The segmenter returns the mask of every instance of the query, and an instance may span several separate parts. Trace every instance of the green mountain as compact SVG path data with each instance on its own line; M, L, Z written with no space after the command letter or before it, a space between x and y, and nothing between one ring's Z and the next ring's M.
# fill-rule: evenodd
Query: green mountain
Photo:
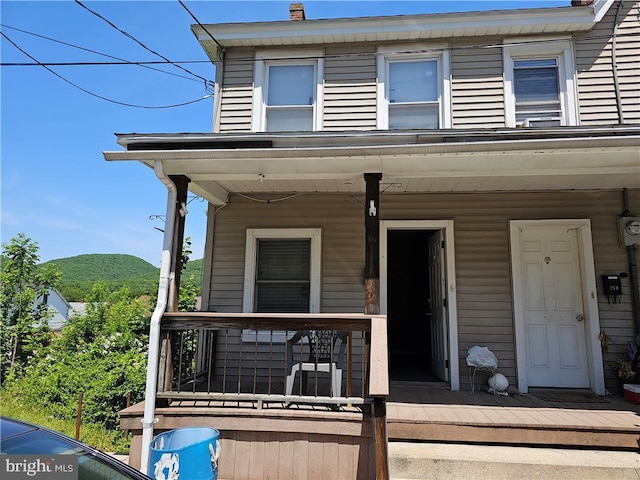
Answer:
M88 254L64 258L53 260L46 263L54 263L61 271L65 280L76 282L94 281L106 281L127 279L136 276L143 276L156 275L159 269L146 261L132 255L116 254Z
M59 290L68 301L83 301L95 282L103 282L115 289L126 285L134 295L142 295L149 294L154 295L157 291L160 269L142 259L131 255L119 254L87 254L77 256L58 259L47 262L55 264L62 273L62 282ZM182 281L187 281L192 273L197 284L201 284L202 259L188 262L181 276Z
M200 285L201 281L203 265L203 259L198 259L196 260L192 260L188 262L184 269L181 273L181 282L185 281L189 279L190 275L193 275L198 285Z

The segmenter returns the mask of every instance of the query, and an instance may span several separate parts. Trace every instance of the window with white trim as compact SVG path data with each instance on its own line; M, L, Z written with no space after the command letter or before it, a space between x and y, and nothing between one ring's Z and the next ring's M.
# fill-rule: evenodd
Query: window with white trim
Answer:
M549 127L565 125L577 125L577 106L575 84L575 71L570 41L532 42L521 45L504 46L503 52L505 71L505 118L507 127L523 126L528 127Z
M261 313L309 313L310 295L310 272L311 240L307 238L293 239L258 238L256 248L256 263L253 311Z
M293 52L256 53L254 84L253 117L253 131L279 132L286 131L313 131L321 129L321 118L322 90L323 60L319 51L305 51L304 58L295 59ZM300 57L301 53L296 51L295 56Z
M435 129L451 127L450 103L449 58L448 51L429 49L428 53L424 53L424 46L407 45L402 47L382 48L378 50L378 114L377 123L379 129Z
M259 313L318 313L320 304L321 229L248 229L246 241L243 311ZM273 338L269 332L260 332L245 330L243 334L243 341L285 341L285 332L273 332Z

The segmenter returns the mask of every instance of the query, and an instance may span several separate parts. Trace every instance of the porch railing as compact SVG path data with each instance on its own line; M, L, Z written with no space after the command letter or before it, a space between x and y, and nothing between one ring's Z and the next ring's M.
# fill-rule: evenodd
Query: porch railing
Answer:
M167 399L254 402L261 408L266 402L287 405L293 403L349 404L354 405L368 403L372 397L384 397L388 395L386 316L351 314L244 314L201 312L165 313L161 322L162 340L157 397ZM325 342L320 353L317 343L319 339Z

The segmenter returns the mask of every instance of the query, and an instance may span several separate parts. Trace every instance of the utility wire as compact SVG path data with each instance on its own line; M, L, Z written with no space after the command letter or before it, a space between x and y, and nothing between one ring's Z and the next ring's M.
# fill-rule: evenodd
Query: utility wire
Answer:
M0 63L0 66L88 66L111 65L137 65L141 66L159 64L172 64L170 65L193 63L210 63L210 60L198 60L174 61L169 60L159 61L143 61L135 62L122 59L64 42L6 25L0 24L3 28L10 28L25 33L94 53L118 60L121 62L36 62L32 63L22 62ZM485 44L452 46L450 50L461 50L504 48L514 46L533 45L556 42L557 39L535 39L524 42ZM374 51L364 53L340 53L336 54L278 57L279 60L305 60L367 57L380 55ZM384 54L387 56L428 53L442 51L442 47L405 50ZM595 40L612 38L610 35L592 35L580 37L580 40ZM618 33L615 37L619 39L634 38L638 35L634 33ZM252 57L237 57L232 60L235 62L254 62L256 58ZM158 69L158 71L194 81L198 80ZM217 42L214 37L209 35ZM201 80L204 78L198 76Z
M182 0L178 0L180 5L188 12L193 19L207 34L222 50L224 55L225 52L226 54L226 50L224 46L216 39L214 37L201 23L195 16L187 7L183 2Z
M202 83L198 80L193 78L167 72L163 70L150 67L146 65L161 64L168 64L169 62L159 61L150 61L136 62L124 60L125 61L101 62L42 62L38 63L30 62L6 62L0 63L0 66L71 66L121 66L125 65L146 67L159 72L165 73L199 83ZM210 63L209 59L199 61L191 61L171 62L172 63Z
M176 64L161 54L151 49L132 35L121 29L113 23L98 13L86 6L80 0L75 0L75 3L85 9L105 22L118 31L138 44L146 50L152 53L178 68L203 81L205 89L208 93L211 93L215 83L199 75L180 65Z
M388 57L415 54L424 54L440 52L447 49L442 47L430 47L426 46L425 48L402 50L395 51L382 54L377 52L324 54L316 55L296 55L285 57L278 56L276 60L306 60L329 59L368 57L383 55ZM542 45L548 43L556 43L559 39L534 39L529 41L518 42L487 44L465 45L453 45L448 48L452 51L478 50L499 49L516 46L537 45ZM582 41L587 40L604 40L612 38L611 35L604 34L602 35L583 36L573 39ZM252 56L246 57L234 57L232 62L255 62L256 58ZM638 37L636 32L631 32L629 33L619 33L614 36L619 39ZM304 45L300 48L304 50Z
M53 66L72 66L95 65L122 65L127 64L139 66L163 73L199 83L199 80L189 77L150 66L147 66L151 64L165 64L170 62L135 62L131 61L83 47L39 34L4 24L0 24L0 27L13 30L53 42L102 56L120 61L111 63L89 62L42 62L42 65ZM37 63L0 63L0 66L42 66ZM177 63L204 63L210 61L204 60L203 61L175 62Z
M148 106L132 104L113 100L90 91L82 87L67 79L39 61L20 47L8 37L5 33L0 31L0 34L16 48L25 55L57 77L76 88L90 95L105 101L116 104L128 107L148 109L160 109L178 107L196 103L212 96L209 94L195 100L176 104L160 106Z
M123 60L119 62L43 62L39 63L17 62L0 63L0 66L90 66L113 65L137 65L141 66L159 64L178 64L211 63L210 60L159 61L131 61ZM531 45L558 42L554 38L515 43L453 46L450 50L461 50L484 49L501 48L514 46ZM351 58L376 56L381 54L374 52L364 53L343 53L323 55L318 55L283 57L278 57L279 60L305 60ZM413 50L403 50L384 54L386 56L427 53L443 51L439 48L428 48ZM582 40L588 40L609 39L610 35L593 35L579 38ZM255 57L235 57L233 62L255 62ZM635 38L636 33L616 34L617 39L628 37ZM158 70L161 72L198 82L198 80L169 72ZM102 55L120 60L118 57L113 57L109 55L75 46L78 48ZM13 28L21 32L30 33L19 29ZM11 29L5 25L0 25Z

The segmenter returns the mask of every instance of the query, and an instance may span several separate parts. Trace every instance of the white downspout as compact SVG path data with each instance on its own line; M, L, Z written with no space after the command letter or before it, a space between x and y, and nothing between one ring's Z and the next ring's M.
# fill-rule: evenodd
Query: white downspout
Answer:
M177 195L176 185L166 175L161 161L154 161L154 170L156 175L165 185L168 191L165 228L157 299L157 303L150 322L148 358L144 410L142 422L143 426L140 471L148 474L149 447L153 437L155 418L155 410L160 340L160 321L167 308L170 282L171 252L172 246Z

